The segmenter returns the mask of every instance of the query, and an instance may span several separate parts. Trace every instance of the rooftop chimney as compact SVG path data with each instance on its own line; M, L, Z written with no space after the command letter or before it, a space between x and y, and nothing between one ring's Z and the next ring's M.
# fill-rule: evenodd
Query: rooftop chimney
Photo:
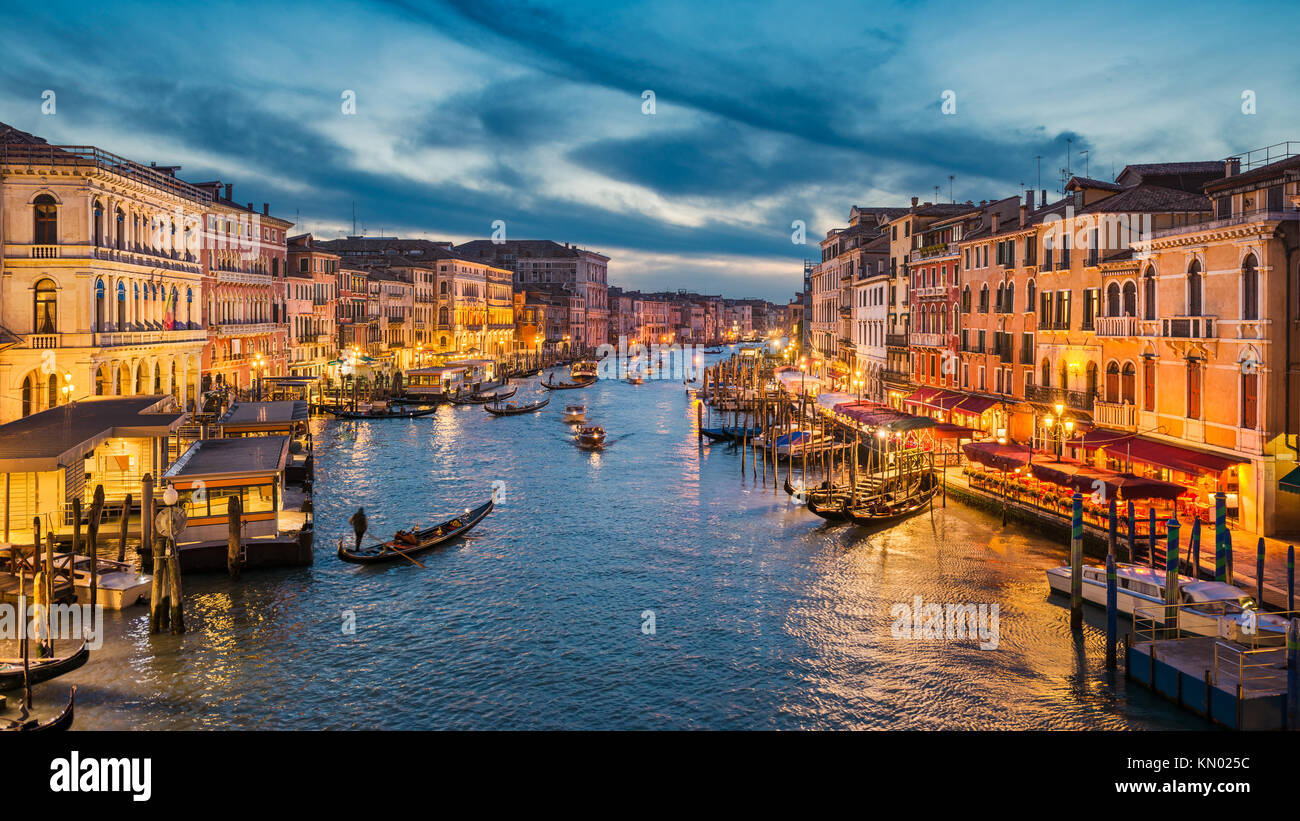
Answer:
M247 208L251 213L254 209L253 208L253 204L254 203L251 202L247 203Z
M233 184L226 183L225 188L225 199L230 202L232 198Z
M1041 189L1041 197L1040 208L1044 208L1047 204L1047 189Z
M269 216L269 203L264 202L263 205L263 211L262 213Z
M998 212L994 211L991 216L991 232L995 234L999 231L1000 216Z
M911 199L911 205L913 208L917 207L919 201L919 197L913 196Z
M1225 177L1230 177L1239 174L1241 165L1240 158L1236 157L1230 157L1225 160Z
M1019 225L1021 228L1025 227L1027 220L1027 214L1029 206L1028 204L1021 204L1019 207ZM1032 202L1032 196L1030 200Z

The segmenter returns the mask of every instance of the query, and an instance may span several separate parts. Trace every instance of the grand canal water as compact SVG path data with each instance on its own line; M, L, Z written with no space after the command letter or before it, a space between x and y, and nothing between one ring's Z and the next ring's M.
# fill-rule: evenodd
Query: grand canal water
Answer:
M239 584L199 575L187 579L187 636L149 636L144 607L110 617L106 644L83 669L37 690L46 707L66 697L66 684L79 684L78 728L642 728L1171 728L1204 726L1193 717L1102 670L1104 622L1093 612L1080 639L1070 634L1067 610L1049 596L1042 570L1061 561L1061 547L953 503L878 534L826 524L741 473L739 456L722 446L697 446L693 410L680 384L603 382L588 390L557 393L543 413L494 419L477 407L442 407L432 419L313 423L317 463L317 561L312 568L247 573ZM406 562L368 569L338 562L331 550L356 505L364 504L376 534L431 520L485 499L501 481L502 504L468 539L421 557L425 570ZM912 640L891 636L892 606L917 597L928 603L997 603L1000 610L998 650L981 650L974 640ZM612 439L602 454L577 450L560 415L564 403L582 397ZM343 632L348 612L355 616L355 633ZM538 390L525 382L515 402ZM652 610L655 633L642 632Z

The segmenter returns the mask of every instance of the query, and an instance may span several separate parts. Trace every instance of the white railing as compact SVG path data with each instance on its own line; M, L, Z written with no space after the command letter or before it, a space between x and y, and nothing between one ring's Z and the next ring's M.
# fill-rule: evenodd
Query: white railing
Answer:
M195 330L149 331L135 331L100 333L95 334L95 345L102 347L155 344L171 344L207 341L207 330L197 329Z
M223 337L275 333L286 327L276 323L243 323L233 322L231 323L224 323L214 326L217 335Z
M33 245L31 248L31 258L36 259L47 259L59 257L59 246L55 245Z
M910 342L911 346L926 347L943 347L947 345L949 337L947 334L935 333L928 333L910 332Z
M1130 337L1137 336L1138 324L1137 318L1133 316L1126 316L1114 317L1106 316L1095 318L1095 332L1097 336L1112 337Z
M1095 422L1100 425L1113 428L1136 429L1136 405L1129 403L1114 403L1098 400L1094 402L1093 410Z
M27 336L28 348L37 349L49 349L59 347L59 334L32 334Z

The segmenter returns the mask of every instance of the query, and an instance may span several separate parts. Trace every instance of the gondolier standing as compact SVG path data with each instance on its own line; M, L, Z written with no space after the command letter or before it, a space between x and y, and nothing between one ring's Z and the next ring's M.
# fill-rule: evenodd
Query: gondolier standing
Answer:
M357 511L350 517L349 522L353 527L356 541L356 548L360 547L362 539L368 528L367 520L363 507L359 507Z

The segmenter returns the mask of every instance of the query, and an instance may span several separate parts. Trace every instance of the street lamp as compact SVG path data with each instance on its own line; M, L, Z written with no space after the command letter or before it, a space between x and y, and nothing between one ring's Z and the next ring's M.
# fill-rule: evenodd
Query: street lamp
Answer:
M63 403L67 404L71 402L73 397L74 386L72 382L72 376L70 372L65 372L63 383L60 387L60 393L63 399Z
M257 400L261 401L262 396L261 387L261 374L265 367L265 361L263 356L259 351L255 357L252 364L255 376L256 384L256 390Z

